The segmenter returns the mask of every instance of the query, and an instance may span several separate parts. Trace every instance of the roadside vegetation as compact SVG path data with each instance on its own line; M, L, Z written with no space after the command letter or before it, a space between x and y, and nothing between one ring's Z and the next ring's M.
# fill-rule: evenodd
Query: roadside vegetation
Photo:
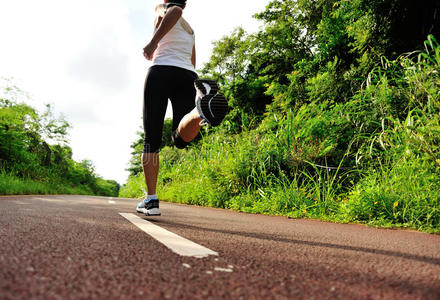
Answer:
M119 191L119 185L116 181L103 179L95 174L92 162L88 160L77 162L72 159L72 150L68 145L68 131L71 125L62 117L55 117L49 104L43 114L24 102L26 94L9 82L4 89L4 95L0 97L0 195L25 194L81 194L94 195L117 196Z
M244 212L281 215L296 218L314 218L338 222L359 222L375 226L409 228L440 234L440 46L435 38L440 36L440 7L436 1L419 2L392 0L313 1L305 0L271 1L265 11L254 15L264 24L256 34L248 34L241 27L216 42L211 59L201 71L202 75L219 81L232 109L222 126L203 130L201 139L186 150L177 150L165 142L161 152L161 171L159 177L159 193L162 200L230 209ZM142 133L134 143L130 168L131 176L119 194L125 197L141 197L144 181L140 161Z

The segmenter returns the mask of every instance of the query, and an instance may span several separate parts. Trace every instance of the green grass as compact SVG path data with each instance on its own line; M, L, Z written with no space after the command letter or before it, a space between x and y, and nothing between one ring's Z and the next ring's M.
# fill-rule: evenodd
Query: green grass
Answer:
M68 186L62 183L48 182L43 182L27 179L19 178L15 176L1 172L0 173L0 195L18 195L41 194L68 194L89 195L93 194L91 191L81 187L74 187Z
M349 194L340 207L340 214L344 220L351 221L361 221L371 225L382 226L391 226L405 228L413 228L431 232L439 232L440 216L440 178L433 173L427 166L416 159L412 160L404 160L393 166L388 166L375 172L373 171L363 178Z
M376 141L380 145L386 145L386 151L382 150L381 156L373 155L357 166L354 163L358 154L348 147L339 162L334 165L325 165L325 158L333 152L320 150L325 146L319 143L304 142L300 139L287 139L288 134L297 124L282 126L283 122L291 122L288 117L279 121L278 129L263 132L259 129L244 131L237 135L230 135L222 130L205 136L199 144L183 151L168 147L164 148L161 153L161 169L158 182L158 189L161 199L173 202L230 209L243 212L286 216L293 218L311 218L339 222L356 222L383 227L410 228L440 234L440 178L435 164L422 152L414 150L418 147L408 134L408 128L399 123L394 124L388 133L387 141L382 133L382 140ZM129 179L119 194L124 197L139 197L143 195L144 182L143 173ZM374 152L371 140L366 145ZM298 122L307 123L302 117ZM317 164L323 159L324 165Z
M161 168L158 183L158 189L161 199L175 202L223 208L252 213L279 215L295 218L312 218L340 222L355 222L384 227L408 228L440 234L440 47L431 39L429 49L415 57L401 57L394 61L385 61L383 67L372 70L364 88L348 101L341 104L335 101L312 101L284 112L268 114L261 123L250 128L242 127L240 133L231 134L224 126L205 135L199 143L183 151L168 147L161 150ZM145 186L142 173L130 178L119 194L125 197L140 197Z
M248 131L236 136L229 136L224 133L213 134L205 137L199 144L184 151L166 147L161 153L162 164L159 178L158 189L161 199L173 202L230 209L248 213L278 215L293 218L311 218L339 222L355 222L384 227L409 228L440 234L440 184L439 177L421 160L415 157L377 170L373 169L361 171L340 169L343 163L333 169L318 167L309 163L288 172L282 168L283 159L289 151L281 150L271 134L260 136L253 131ZM120 197L139 197L143 195L144 179L142 173L131 178L121 190ZM348 183L359 178L356 182Z

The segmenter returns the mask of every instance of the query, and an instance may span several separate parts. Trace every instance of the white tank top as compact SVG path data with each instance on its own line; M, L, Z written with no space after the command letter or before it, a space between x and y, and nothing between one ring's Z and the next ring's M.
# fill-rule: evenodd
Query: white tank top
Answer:
M195 72L195 69L191 61L193 48L195 44L195 38L194 31L191 35L182 25L183 20L182 16L173 27L160 41L154 55L153 61L153 65L163 65L174 66L186 69Z

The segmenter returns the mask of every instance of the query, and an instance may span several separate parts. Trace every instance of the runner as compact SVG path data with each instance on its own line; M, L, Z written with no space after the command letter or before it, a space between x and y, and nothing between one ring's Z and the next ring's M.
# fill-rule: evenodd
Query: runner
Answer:
M218 86L214 81L199 79L195 70L196 64L195 37L193 29L182 16L183 11L186 5L186 0L165 1L156 7L155 31L151 40L143 50L144 57L148 60L152 60L153 64L147 72L144 89L144 106L143 111L144 133L144 146L142 158L142 163L148 194L145 199L138 204L136 211L151 216L160 215L159 200L156 191L156 187L159 168L159 152L165 115L169 98L172 104L173 112L172 140L176 146L181 149L186 147L197 135L204 122L213 126L219 125L224 118L228 110L227 102L223 95L218 93Z

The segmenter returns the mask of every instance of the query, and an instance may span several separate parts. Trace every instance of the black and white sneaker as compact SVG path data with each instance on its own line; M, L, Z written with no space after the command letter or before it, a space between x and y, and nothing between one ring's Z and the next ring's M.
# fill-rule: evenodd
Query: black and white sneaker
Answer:
M159 200L157 199L153 200L149 200L149 201L145 203L145 215L148 216L160 216L161 214L159 207Z
M202 79L197 79L194 83L197 92L196 101L196 106L201 118L205 120L209 124L213 126L219 125L225 117L229 110L228 103L224 96L218 92L219 90L218 86L216 82L212 80Z
M136 209L137 212L139 213L143 213L147 216L160 216L161 214L159 207L159 200L157 199L153 200L149 200L147 203L147 200L143 200L140 202L139 203Z

